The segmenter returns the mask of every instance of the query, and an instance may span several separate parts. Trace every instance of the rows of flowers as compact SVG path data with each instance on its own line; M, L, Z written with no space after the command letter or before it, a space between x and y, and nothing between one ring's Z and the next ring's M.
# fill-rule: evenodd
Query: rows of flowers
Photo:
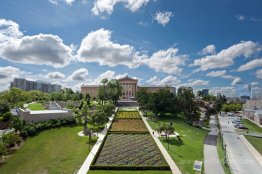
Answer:
M116 118L136 118L134 119L138 118L142 118L141 117L138 112L139 111L118 111L116 115Z
M112 124L110 131L111 132L116 132L114 131L120 132L118 131L127 132L148 132L148 131L142 119L115 119Z
M166 162L159 150L154 141L149 134L108 134L107 138L101 151L96 161L95 165L108 166L108 165L117 166L162 166L166 165Z

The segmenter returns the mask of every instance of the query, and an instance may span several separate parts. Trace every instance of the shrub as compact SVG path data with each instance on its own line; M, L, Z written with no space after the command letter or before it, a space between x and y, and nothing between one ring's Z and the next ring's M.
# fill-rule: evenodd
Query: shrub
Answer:
M7 133L9 134L4 134L2 137L3 141L7 148L8 147L12 147L16 145L14 144L17 144L21 142L21 140L19 136L15 134L11 133Z
M6 154L7 152L7 150L5 144L2 142L0 142L0 157Z
M8 112L7 112L3 114L2 113L3 121L10 121L13 116L12 113Z

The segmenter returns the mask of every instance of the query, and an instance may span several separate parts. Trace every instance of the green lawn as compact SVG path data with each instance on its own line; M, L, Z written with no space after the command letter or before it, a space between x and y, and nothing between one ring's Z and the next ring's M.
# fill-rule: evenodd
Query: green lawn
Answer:
M258 132L262 133L262 128L257 125L256 124L252 122L247 119L242 119L241 121L244 126L247 127L250 132Z
M245 136L245 137L253 146L262 156L262 138L260 138L249 136Z
M22 174L38 174L42 173L55 174L60 173L71 174L80 168L85 159L89 153L89 148L87 142L88 137L80 137L76 134L83 129L80 127L62 127L48 130L41 132L36 136L27 139L24 144L13 156L8 159L4 165L0 167L0 173L7 174L13 174L17 173ZM95 142L91 143L94 144Z
M163 118L163 119L153 121L149 121L150 126L155 130L159 127L159 124L163 124L164 123L168 124L172 122L176 132L177 132L182 136L181 138L184 142L180 142L176 139L171 139L169 145L169 153L178 166L182 172L184 174L189 174L194 173L193 169L193 165L195 161L195 160L199 160L203 161L204 156L203 155L203 150L204 146L203 142L206 135L207 135L208 131L193 127L188 125L183 122L183 119L180 115L178 118L172 119ZM160 138L161 141L166 149L168 150L168 144L165 139L166 138Z
M30 110L46 110L41 103L31 103L33 104L29 104L28 107Z
M217 141L217 149L220 160L223 168L225 172L225 174L231 174L231 173L230 169L228 165L225 165L224 161L225 155L225 153L223 149L222 148L222 143L221 138L218 134Z
M138 171L132 170L134 171L118 170L91 170L87 173L90 174L172 174L172 172L170 171L152 170L146 170Z

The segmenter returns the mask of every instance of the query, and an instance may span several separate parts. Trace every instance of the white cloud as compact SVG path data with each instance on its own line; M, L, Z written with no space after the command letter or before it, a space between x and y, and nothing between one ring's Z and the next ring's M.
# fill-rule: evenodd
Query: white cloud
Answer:
M257 86L260 84L257 82L252 82L251 85L252 87Z
M154 53L152 55L149 59L143 59L143 63L147 65L151 68L158 72L164 72L170 74L179 74L182 72L182 68L180 68L180 66L185 64L185 62L188 58L188 56L186 55L177 55L178 51L178 49L176 48L170 48L166 50L161 50Z
M180 83L182 82L176 77L170 75L168 76L164 77L166 78L161 79L156 76L153 77L146 81L147 86L148 85L163 86L168 85L175 86L179 84Z
M77 53L78 55L79 61L84 62L96 62L100 64L101 65L107 65L111 67L113 67L119 65L124 65L130 68L133 68L138 67L145 55L141 55L140 53L135 51L134 47L133 47L129 45L122 45L111 41L111 31L102 28L96 31L91 32L83 39L79 49Z
M255 59L251 61L246 63L246 64L240 66L237 70L238 71L244 71L252 69L258 67L262 67L262 58L258 59Z
M246 16L242 15L236 15L236 18L240 21L244 21L246 18Z
M256 71L256 76L258 79L262 79L262 69Z
M216 68L224 68L229 66L233 64L235 58L243 56L245 57L249 57L254 54L259 52L262 50L262 46L260 44L252 42L253 41L243 41L239 43L234 45L226 49L222 50L218 53L214 55L211 55L197 59L194 61L194 65L196 66L200 66L199 69L202 70L206 70Z
M192 87L197 86L204 86L209 84L209 81L197 79L189 79L187 85L185 86L194 86Z
M49 2L51 2L53 4L57 5L59 2L64 1L66 4L71 5L76 1L74 0L49 0ZM84 2L84 1L83 0L83 2Z
M90 84L92 84L96 85L100 84L102 80L106 78L107 79L109 80L114 79L119 79L127 76L128 75L127 73L121 74L116 74L114 71L108 70L102 73L93 80L91 80ZM133 76L132 78L134 78Z
M238 77L234 79L231 84L233 86L237 84L242 82L241 78L239 77Z
M63 73L59 72L55 71L57 72L51 72L46 75L47 78L54 79L61 79L65 78L65 75Z
M223 76L222 77L222 78L227 79L232 79L230 80L237 78L236 76L229 75L225 75Z
M133 12L137 11L140 8L144 5L145 5L151 0L95 0L94 5L92 9L93 14L96 15L100 15L101 13L105 13L109 15L111 15L114 9L114 6L119 3L123 3L127 9L128 9Z
M201 55L205 55L212 54L212 55L216 53L215 46L216 45L207 45L206 47L202 49L199 53Z
M227 70L223 70L221 71L212 71L206 74L206 76L215 77L220 77L225 75L226 71Z
M70 80L83 81L87 80L88 70L86 68L82 68L80 69L79 69L73 72L68 78Z
M170 19L173 15L172 12L168 11L164 12L157 12L154 17L154 21L155 20L160 24L164 26L169 23Z
M11 66L1 67L0 65L0 91L5 90L10 86L10 82L13 81L13 80L15 77L28 76L29 73L28 73L24 71L22 71L18 68Z
M0 19L0 57L3 59L14 62L25 64L43 65L47 65L52 66L57 68L62 67L68 64L73 58L70 47L64 44L62 39L57 36L49 34L41 34L30 36L23 36L22 32L20 32L18 24L12 21L8 21L4 19Z
M215 96L219 93L222 95L224 95L228 97L236 97L236 91L235 87L234 87L228 86L230 87L214 87L209 90L210 94L216 95Z

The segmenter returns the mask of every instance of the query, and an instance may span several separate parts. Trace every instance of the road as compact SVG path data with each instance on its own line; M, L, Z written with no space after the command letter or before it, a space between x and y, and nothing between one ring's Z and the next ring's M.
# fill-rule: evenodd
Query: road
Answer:
M229 162L230 165L234 174L255 174L262 173L262 168L252 155L251 153L243 143L240 139L238 134L235 130L232 123L232 120L234 120L234 117L219 117L221 129L221 133L223 134L223 140L225 145L226 143L226 146Z

